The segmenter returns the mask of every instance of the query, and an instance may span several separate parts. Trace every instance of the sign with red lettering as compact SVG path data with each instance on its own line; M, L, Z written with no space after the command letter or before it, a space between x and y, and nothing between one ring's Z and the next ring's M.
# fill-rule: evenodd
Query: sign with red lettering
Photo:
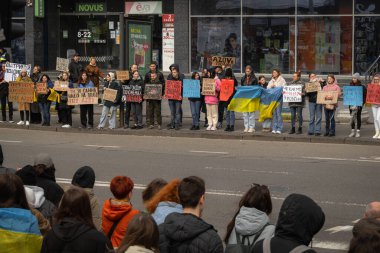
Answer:
M234 90L234 80L232 79L222 79L221 82L220 99L220 101L227 101L232 97Z
M68 105L81 105L98 104L98 92L97 88L74 88L72 89L68 89L67 93L68 97Z
M380 105L380 85L376 84L369 84L367 88L367 90L366 103L371 104L375 104Z
M180 81L167 80L165 86L165 99L172 100L176 100L181 101L182 99L182 82Z
M175 15L173 14L163 14L162 17L162 23L174 23L174 21Z
M36 93L39 94L46 94L48 93L47 84L48 83L36 83Z
M10 102L27 103L33 103L34 99L34 83L32 82L15 82L11 81L10 83L9 81L9 96L8 98Z
M140 85L124 85L123 88L123 101L141 103L143 99L142 88Z

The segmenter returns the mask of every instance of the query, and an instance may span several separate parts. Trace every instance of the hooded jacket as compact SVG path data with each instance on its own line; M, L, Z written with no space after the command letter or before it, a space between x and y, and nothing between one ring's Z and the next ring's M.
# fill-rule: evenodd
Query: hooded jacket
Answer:
M73 83L77 83L79 79L81 72L84 71L83 67L79 62L75 62L73 59L68 66L70 75L70 81L71 79Z
M95 229L75 219L71 218L64 218L61 222L53 226L52 230L48 232L43 241L41 253L102 253L106 252L107 246L107 240L105 236L100 232Z
M118 106L121 100L122 94L122 89L120 84L114 80L110 81L112 82L106 82L104 86L106 88L117 90L117 92L116 101L110 101L104 100L104 106L110 107L113 106L115 107Z
M118 247L125 235L128 225L130 221L135 215L139 213L139 211L133 208L132 204L123 203L115 201L109 199L104 202L102 213L102 230L107 237L112 226L115 222L119 221L119 222L114 231L110 239L112 243L113 247Z
M46 199L45 197L44 190L41 188L37 186L24 186L27 199L28 202L31 207L37 209L45 218L49 220L50 223L52 223L53 217L56 210L56 208L53 203Z
M159 203L156 209L152 215L153 218L157 224L158 225L164 223L166 217L170 214L175 212L176 213L183 213L183 208L181 204L176 203L168 201L164 201Z
M175 63L171 65L170 64L169 69L171 72L172 68L174 68L178 71L179 77L178 79L174 79L173 75L170 73L168 76L167 80L179 80L184 81L182 80L186 78L185 77L184 74L181 73L179 67L179 65Z
M249 208L242 206L235 220L235 226L231 233L231 234L228 240L228 244L237 244L236 236L236 232L242 236L249 236L248 239L251 244L254 240L257 242L263 239L268 238L273 238L275 230L275 225L269 225L269 218L267 214L255 208ZM257 239L256 238L259 231L264 229L261 233Z
M271 253L287 253L300 245L308 246L310 243L314 235L320 231L325 221L325 216L321 208L311 199L305 195L297 194L290 194L285 200L281 208L275 232L275 236L270 240ZM255 253L263 253L263 240L257 243L253 249ZM317 252L312 249L305 251L305 253Z
M52 172L50 172L46 171L36 177L36 185L40 187L44 190L45 194L45 198L50 201L56 206L58 207L60 201L62 197L64 192L62 188L55 182L55 178L52 174Z
M190 214L171 213L173 214L168 215L164 223L159 226L160 236L160 253L223 253L223 245L221 240L213 226L207 223L197 216Z

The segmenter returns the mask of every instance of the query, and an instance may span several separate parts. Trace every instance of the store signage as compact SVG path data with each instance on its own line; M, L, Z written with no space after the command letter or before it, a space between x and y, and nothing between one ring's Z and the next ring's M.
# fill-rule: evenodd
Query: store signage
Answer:
M89 13L98 12L105 12L107 11L106 7L106 3L77 3L76 6L76 12L82 13L86 13L91 12Z
M133 2L125 2L125 15L132 15L151 14L162 14L162 2L160 1L148 1L144 2L140 1L135 1Z
M163 63L162 68L164 70L168 70L170 65L174 63L174 19L175 15L173 14L163 14L162 19L163 26L162 31L162 42L163 48L162 59Z
M35 17L42 18L46 17L45 16L45 11L44 11L45 9L44 0L35 0L34 7L34 9Z

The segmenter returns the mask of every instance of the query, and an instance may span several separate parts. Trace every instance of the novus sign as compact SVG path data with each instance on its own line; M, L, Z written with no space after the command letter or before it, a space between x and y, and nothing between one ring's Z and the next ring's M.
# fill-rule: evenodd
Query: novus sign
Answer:
M87 12L91 13L96 12L106 12L106 4L104 3L77 3L76 8L76 12L83 13L87 13Z

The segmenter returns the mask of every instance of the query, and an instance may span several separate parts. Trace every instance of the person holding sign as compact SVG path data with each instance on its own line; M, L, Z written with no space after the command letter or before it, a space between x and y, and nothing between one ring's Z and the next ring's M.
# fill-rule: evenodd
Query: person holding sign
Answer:
M156 117L159 131L161 128L162 123L161 108L161 100L155 99L145 99L147 100L146 104L147 108L147 113L146 118L147 116L147 122L149 126L149 130L154 128L154 120ZM161 94L158 94L162 97L164 90L164 82L161 81L165 79L160 78L158 73L154 72L150 73L149 81L150 82L146 84L151 84L161 86ZM145 89L144 94L147 95L147 91Z
M361 118L362 106L353 106L349 105L349 109L351 117L351 132L348 137L356 137L356 138L360 137L361 122ZM360 74L359 73L355 73L352 78L352 81L350 82L350 86L362 87L363 91L363 104L365 104L366 91L366 87L362 84L359 78L360 78Z
M324 135L324 136L328 136L331 137L335 136L335 112L338 105L337 102L336 104L328 105L324 105L324 109L325 115L326 125L325 127L326 131ZM338 92L338 96L341 96L341 89L337 83L337 82L334 75L333 74L329 74L327 80L327 85L323 87L323 91L333 91ZM332 100L333 96L329 95L324 98L327 100Z
M380 104L373 104L371 105L373 114L375 130L375 135L372 137L375 139L380 139ZM377 74L373 77L372 84L376 85L380 85L380 74Z
M225 99L221 96L220 95L220 100L218 108L218 125L222 126L224 110L226 109L226 121L227 125L225 129L225 131L230 132L234 131L235 117L235 112L227 109L238 85L238 81L236 79L233 75L233 72L231 68L226 68L224 77L221 81L221 85L225 82L231 82L233 83L232 88L232 92L229 97ZM221 87L221 95L223 94L223 90ZM223 99L224 101L221 100Z
M182 123L181 119L182 103L182 99L183 83L184 75L179 73L178 66L179 65L173 64L170 69L171 69L171 75L170 73L167 79L169 81L180 81L181 96L180 100L169 99L169 105L171 113L171 122L172 123L168 124L168 128L171 129L179 130Z
M6 106L8 103L9 123L13 123L13 103L8 101L9 89L9 84L8 82L4 80L5 72L5 64L2 64L0 74L0 98L2 115L2 119L0 122L6 122Z
M68 105L68 96L67 91L57 91L60 95L60 101L58 107L60 114L61 112L62 128L71 128L72 126L72 109L75 107L73 106ZM63 72L59 81L64 82L68 82L68 88L74 88L72 82L69 78L69 73L67 72Z
M81 128L85 128L87 127L89 129L93 128L94 108L93 104L86 104L84 105L80 105L80 110ZM82 72L79 79L78 83L78 87L81 88L94 88L94 84L93 83L89 78L86 72Z
M134 120L135 124L130 128L133 129L142 129L143 127L143 122L142 107L143 99L144 83L138 71L137 70L133 72L133 77L131 81L130 79L129 85L133 92L134 91L135 95L133 95L133 101L128 101L131 102L131 110L134 115ZM127 97L127 102L128 100L128 95Z
M28 103L19 103L19 107L20 115L21 120L16 124L18 125L24 125L29 126L30 122L30 104ZM32 82L32 80L27 74L27 70L24 68L23 68L20 73L20 75L16 78L16 82Z
M200 130L199 123L201 107L201 98L200 96L198 97L189 97L188 100L189 100L192 117L192 125L190 129L191 130ZM198 72L193 72L192 75L191 79L196 80L200 80L200 76ZM199 89L201 94L201 92L202 86L200 85Z
M218 117L218 108L219 98L218 100L220 90L221 82L216 75L215 69L210 69L208 72L209 78L214 79L215 79L215 94L213 95L205 95L205 101L207 109L207 113L208 121L209 125L206 130L211 131L209 130L214 131L217 129Z
M245 75L242 77L241 82L241 86L247 86L258 85L258 82L256 77L253 71L253 68L249 65L248 64L245 68ZM255 132L255 112L245 112L243 113L244 125L244 132L247 133L247 132L251 133Z
M308 129L308 135L312 135L319 136L321 135L322 110L322 104L318 104L317 101L317 97L318 91L313 91L315 92L307 92L306 95L308 97L309 117L310 119ZM326 82L320 78L319 79L315 73L310 73L309 76L309 82L312 83L319 83L322 89L326 84Z
M116 127L116 117L117 107L121 98L121 88L119 84L115 80L115 75L113 72L109 72L107 76L106 77L106 81L103 88L108 89L117 90L117 94L114 100L112 101L104 99L104 103L103 108L98 127L98 129L103 129L106 123L108 116L109 112L111 112L111 116L109 120L109 129L115 129Z
M51 90L54 86L54 85L51 81L49 76L45 74L41 76L41 81L44 85L45 83L47 88L47 93L45 94L38 94L37 97L37 101L42 114L43 121L42 126L50 126L50 114L51 100L50 102L49 97L51 94L52 90Z
M291 129L289 133L289 134L293 134L296 133L295 129L296 115L297 117L299 126L297 132L297 134L302 134L302 124L303 122L302 111L305 104L305 87L304 82L301 81L301 73L300 71L293 73L293 81L287 86L302 86L302 93L300 94L302 97L302 102L289 102L289 104L291 115Z
M281 99L280 105L276 108L273 114L273 126L272 133L277 134L281 134L282 132L283 125L282 114L282 108L283 100ZM286 83L285 79L281 76L281 72L277 69L272 70L272 78L270 82L268 84L268 89L285 86L287 84Z

